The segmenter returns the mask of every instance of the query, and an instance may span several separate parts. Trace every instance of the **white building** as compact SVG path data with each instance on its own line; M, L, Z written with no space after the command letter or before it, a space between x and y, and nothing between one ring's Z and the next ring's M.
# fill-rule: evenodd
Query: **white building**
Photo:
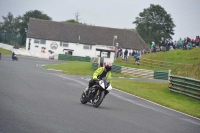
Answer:
M47 54L50 56L52 51L54 55L63 54L69 54L73 56L84 56L82 57L88 56L92 58L100 57L105 57L104 62L114 62L115 51L114 50L117 45L122 48L135 49L142 50L148 47L135 30L120 29L92 26L80 24L75 24L63 22L57 22L53 21L30 18L29 22L26 43L26 50L30 50L31 52Z

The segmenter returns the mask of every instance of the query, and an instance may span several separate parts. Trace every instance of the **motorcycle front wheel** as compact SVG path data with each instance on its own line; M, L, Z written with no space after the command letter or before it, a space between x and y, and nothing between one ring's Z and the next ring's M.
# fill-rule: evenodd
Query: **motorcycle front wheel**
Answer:
M103 90L102 92L96 95L94 100L93 103L93 107L97 108L102 102L104 98L105 94L105 92Z

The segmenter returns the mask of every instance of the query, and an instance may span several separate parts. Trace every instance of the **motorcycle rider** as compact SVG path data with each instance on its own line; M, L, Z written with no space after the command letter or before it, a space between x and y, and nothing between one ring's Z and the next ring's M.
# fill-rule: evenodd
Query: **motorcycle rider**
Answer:
M13 51L12 56L12 60L14 57L15 53Z
M97 79L98 80L101 80L102 78L107 77L107 79L110 83L111 79L111 75L112 63L107 62L104 67L99 67L94 73L92 78L89 82L88 86L84 91L86 95L88 91L90 87L91 87L96 84Z

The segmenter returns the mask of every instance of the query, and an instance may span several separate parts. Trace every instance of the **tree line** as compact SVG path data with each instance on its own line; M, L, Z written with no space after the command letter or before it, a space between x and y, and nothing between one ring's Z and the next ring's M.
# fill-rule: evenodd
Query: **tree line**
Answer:
M171 17L171 15L166 12L164 8L159 5L155 5L151 4L149 8L144 9L143 12L140 12L138 17L136 17L134 22L132 24L136 24L136 28L135 28L138 33L147 44L151 44L152 41L161 46L164 45L164 40L167 39L171 39L174 34L174 29L175 25ZM13 15L10 11L7 16L2 16L4 22L0 22L0 42L3 38L2 34L3 35L5 36L7 32L7 34L13 35L16 37L21 37L21 45L25 45L26 38L26 34L28 27L29 18L34 18L46 20L52 20L52 18L46 14L41 11L37 10L29 11L24 14L25 15L14 17ZM79 22L77 17L80 15L79 12L75 14L76 18L76 20L72 19L64 21L64 22L73 23L77 23L82 24L84 23Z

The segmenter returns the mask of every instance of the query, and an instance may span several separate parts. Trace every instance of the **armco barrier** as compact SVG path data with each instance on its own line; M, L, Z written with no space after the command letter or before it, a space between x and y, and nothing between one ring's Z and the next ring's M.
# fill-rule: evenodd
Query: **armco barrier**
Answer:
M169 73L167 72L162 72L154 71L154 79L157 79L168 80L168 77Z
M169 78L170 83L169 84L169 90L175 92L189 96L200 100L200 80L198 80L190 78L178 76L170 75Z
M140 60L140 65L153 67L157 68L170 69L173 65L175 63L170 62L166 62L162 61L154 60L143 58Z
M90 62L91 58L90 60L90 57L86 57L76 56L72 56L63 54L59 54L58 59L59 60L63 60L76 61L81 61Z
M94 63L93 61L92 66L92 70L96 70L98 67L98 63Z
M121 73L121 68L123 67L116 65L113 64L111 72L112 70L112 72Z

